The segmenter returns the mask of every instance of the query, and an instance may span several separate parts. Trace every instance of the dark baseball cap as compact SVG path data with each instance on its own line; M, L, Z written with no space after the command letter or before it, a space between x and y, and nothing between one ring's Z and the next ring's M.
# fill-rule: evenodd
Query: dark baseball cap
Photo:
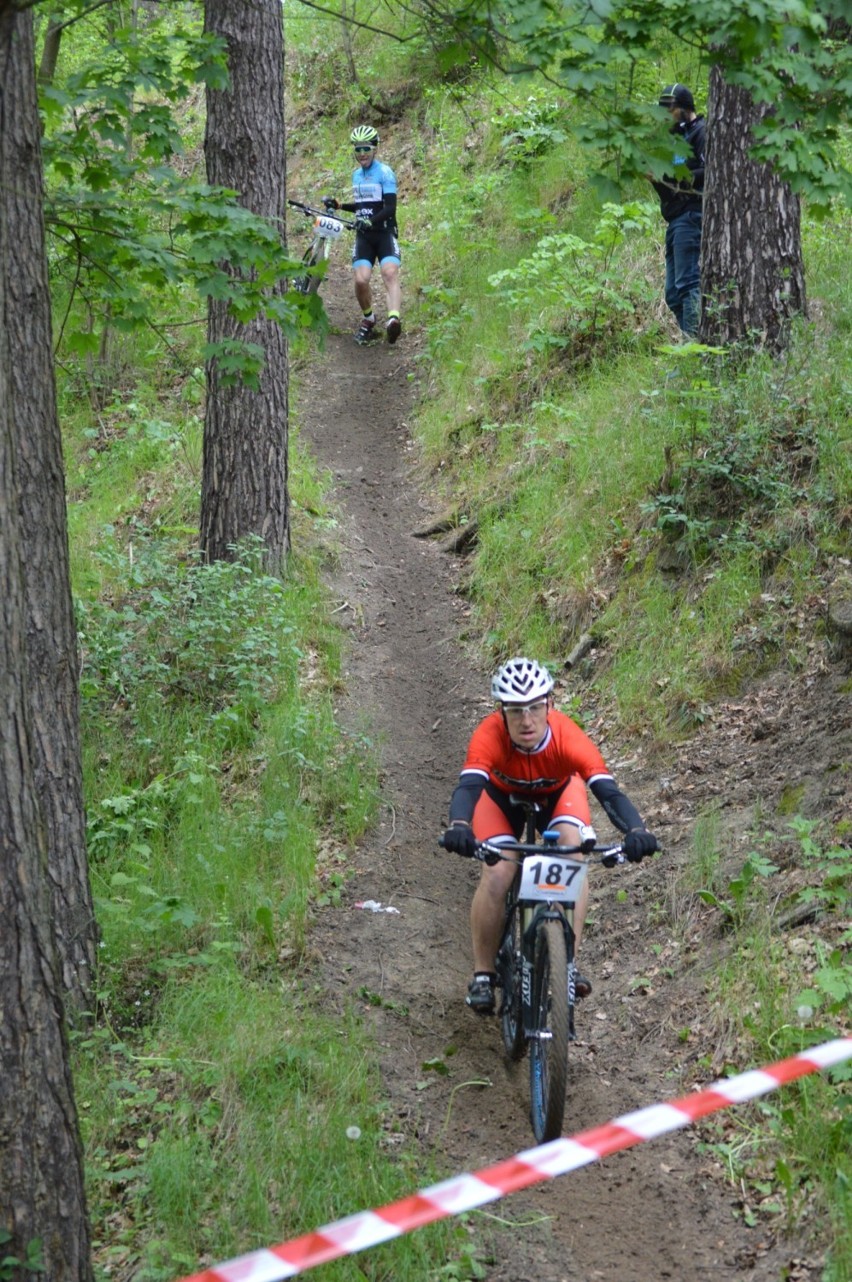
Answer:
M695 111L695 105L693 95L687 87L679 83L675 83L663 89L658 100L660 106L666 108L679 107L689 111Z

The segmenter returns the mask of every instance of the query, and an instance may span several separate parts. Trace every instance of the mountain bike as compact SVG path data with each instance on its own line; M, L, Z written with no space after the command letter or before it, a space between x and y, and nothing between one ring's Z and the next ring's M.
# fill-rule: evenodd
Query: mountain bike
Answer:
M554 830L543 831L540 845L535 840L538 805L522 798L511 798L527 811L525 843L478 843L475 858L491 863L503 860L519 866L506 900L506 922L496 961L497 984L503 992L499 1015L506 1054L517 1062L530 1050L530 1113L533 1132L539 1144L560 1136L564 1115L569 1043L575 1039L576 966L573 909L592 862L611 867L626 861L621 843L599 846L593 829L583 826L579 845L558 847L560 834ZM573 858L583 853L585 860Z
M288 199L287 204L305 215L314 219L311 241L302 258L303 273L293 279L292 288L298 292L305 294L312 294L318 291L323 274L314 270L329 259L332 242L340 237L344 229L353 231L357 228L355 222L332 215L330 211L333 207L329 202L323 201L325 209L321 211L301 202Z

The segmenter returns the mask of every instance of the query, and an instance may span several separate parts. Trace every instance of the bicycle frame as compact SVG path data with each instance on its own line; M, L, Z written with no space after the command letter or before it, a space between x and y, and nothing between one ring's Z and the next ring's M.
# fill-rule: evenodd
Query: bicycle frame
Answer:
M621 845L598 848L592 830L581 831L581 843L573 847L558 846L558 832L544 831L541 844L534 843L538 807L525 801L527 843L480 844L477 857L510 860L520 865L506 899L506 919L496 964L502 995L500 1014L505 1049L512 1060L519 1060L530 1049L530 1115L537 1142L553 1139L561 1133L566 1095L568 1046L575 1038L576 969L574 959L573 898L564 893L558 898L547 898L547 887L559 885L561 891L568 892L578 876L585 877L585 863L572 859L573 855L598 853L598 862L612 864L625 861Z
M573 914L576 891L581 888L588 862L612 866L626 861L622 844L598 847L593 829L582 825L578 846L558 846L559 832L544 830L541 845L534 842L540 806L522 797L511 798L526 810L526 842L477 843L474 854L479 861L491 863L501 860L517 864L517 872L506 898L506 919L496 959L497 983L503 992L500 1013L504 1046L511 1060L520 1060L529 1047L530 1055L530 1114L535 1137L540 1144L561 1134L566 1094L569 1044L575 1038L574 1015L576 995Z
M521 983L522 1022L525 1039L529 1041L548 1037L547 1033L536 1028L534 1006L533 977L537 936L546 921L559 921L565 936L568 965L568 1028L570 1040L575 1040L574 1010L575 1006L575 987L573 903L563 908L552 901L544 903L520 899L516 893L517 879L507 901L506 932L512 929L512 914L520 913L522 924Z
M536 1027L534 1004L533 978L537 935L546 921L558 921L564 933L568 966L568 1040L575 1041L575 986L573 902L563 905L555 901L525 900L520 897L521 868L519 868L507 897L503 939L513 936L514 915L519 913L521 921L521 957L512 959L516 968L520 959L521 969L521 1010L524 1039L528 1041L547 1036ZM536 844L536 820L541 808L535 803L513 797L513 801L523 805L526 812L526 843L501 848L522 856L520 864L526 855L540 854L549 849L556 855L558 849L554 833L540 845ZM500 1016L504 1013L506 998L506 986L504 983ZM570 853L580 853L582 847L570 849ZM568 854L569 850L563 847L559 853Z
M328 260L332 241L338 238L343 230L356 230L356 223L339 217L333 211L333 205L327 204L324 210L314 208L302 202L287 199L288 205L314 220L312 239L302 258L305 273L295 278L292 287L298 292L309 295L318 291L322 276L315 270Z

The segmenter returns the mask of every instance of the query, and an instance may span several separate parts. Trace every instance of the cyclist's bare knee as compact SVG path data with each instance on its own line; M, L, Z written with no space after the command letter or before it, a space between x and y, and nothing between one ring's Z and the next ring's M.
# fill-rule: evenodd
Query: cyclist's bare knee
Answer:
M481 893L502 907L506 893L510 887L516 871L515 863L502 861L493 866L483 864L478 889Z

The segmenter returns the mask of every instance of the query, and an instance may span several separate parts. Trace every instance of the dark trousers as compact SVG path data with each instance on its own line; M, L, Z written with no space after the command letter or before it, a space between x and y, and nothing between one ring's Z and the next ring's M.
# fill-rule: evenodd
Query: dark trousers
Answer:
M668 223L665 240L666 279L665 286L665 299L684 334L692 338L697 335L700 306L700 276L699 267L702 221L701 211L685 211Z

